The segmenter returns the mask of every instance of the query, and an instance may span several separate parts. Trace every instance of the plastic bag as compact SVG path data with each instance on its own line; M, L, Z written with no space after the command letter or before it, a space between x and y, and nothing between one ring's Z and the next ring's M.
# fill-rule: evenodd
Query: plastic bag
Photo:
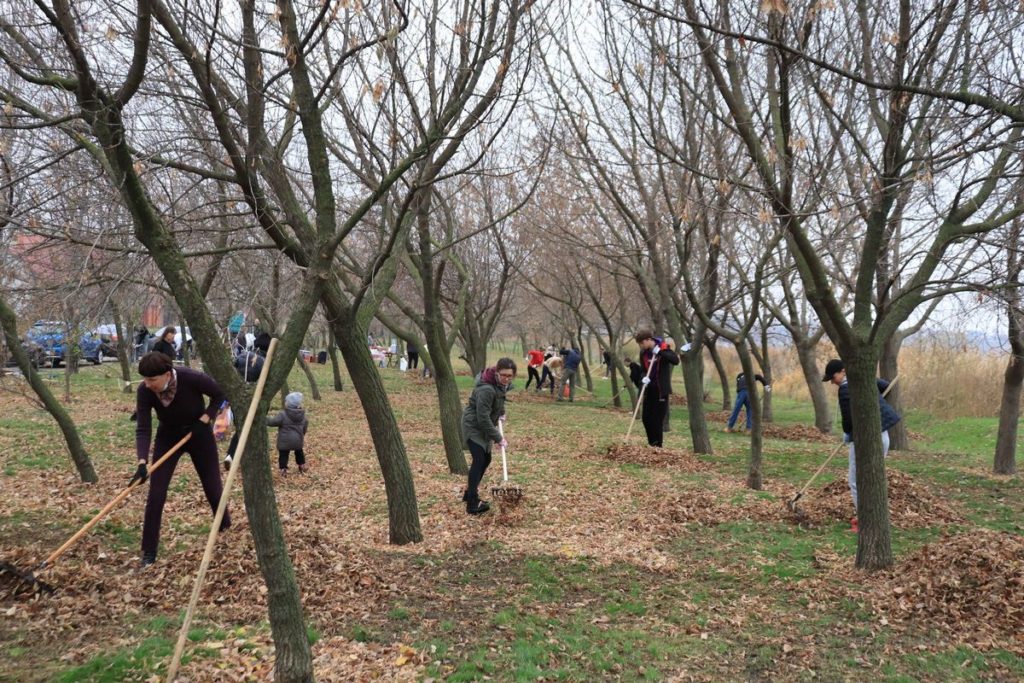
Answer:
M233 424L233 416L231 408L225 403L217 415L214 421L213 433L217 441L223 440Z

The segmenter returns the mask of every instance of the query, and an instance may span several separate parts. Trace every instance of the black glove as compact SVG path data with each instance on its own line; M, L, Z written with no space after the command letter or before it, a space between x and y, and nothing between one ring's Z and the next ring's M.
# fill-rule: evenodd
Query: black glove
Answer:
M140 461L136 471L129 482L129 487L139 481L140 484L145 483L148 477L148 465L144 462Z

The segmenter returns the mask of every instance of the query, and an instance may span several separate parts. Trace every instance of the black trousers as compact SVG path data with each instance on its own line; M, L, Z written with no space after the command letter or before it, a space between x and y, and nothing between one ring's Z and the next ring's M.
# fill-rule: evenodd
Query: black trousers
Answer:
M664 422L668 409L668 398L659 398L654 395L645 396L642 411L642 420L646 433L649 446L663 447Z
M479 485L492 459L491 453L485 450L483 446L470 440L466 440L471 454L471 464L469 469L467 489L463 497L464 501L471 504L475 504L479 499Z
M532 366L527 366L528 374L528 380L524 388L527 389L530 387L531 382L536 381L536 390L539 391L540 390L541 382L540 376L536 368Z
M169 485L177 464L183 453L188 453L199 478L212 512L215 514L222 494L222 484L216 443L211 428L197 433L174 455L149 477L149 485L144 518L141 549L144 554L157 554L163 509L166 501ZM155 440L153 462L157 460L177 442L182 435L158 429ZM230 513L226 509L220 528L221 532L231 526Z
M415 351L408 351L408 367L411 369L416 369L418 366L419 353Z
M282 450L278 449L279 457L279 469L288 469L289 455L291 451L286 449ZM295 449L295 456L296 464L301 466L305 464L304 449Z
M543 368L542 376L539 385L542 389L547 381L550 387L550 393L554 394L554 385L555 383L554 376L546 365Z

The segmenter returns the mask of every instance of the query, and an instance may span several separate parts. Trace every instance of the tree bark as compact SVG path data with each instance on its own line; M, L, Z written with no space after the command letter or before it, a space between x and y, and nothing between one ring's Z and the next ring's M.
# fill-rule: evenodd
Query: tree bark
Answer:
M302 356L301 351L297 356L297 362L305 375L310 386L310 389L313 400L318 401L322 399L315 377L309 365Z
M379 374L366 345L366 330L342 310L331 310L332 325L354 387L360 399L373 441L384 481L389 515L389 543L400 545L423 541L412 473L396 419L392 410Z
M813 354L813 347L805 340L795 342L795 347L798 358L810 396L814 410L816 428L823 433L831 433L834 420L829 404L822 376L823 369L818 367Z
M344 387L337 352L337 342L332 328L328 328L328 354L332 365L332 369L334 385L334 390L338 392L344 391Z
M876 374L877 360L870 352L860 356L843 359L846 366L854 428L856 475L859 503L856 513L859 523L856 563L857 568L873 570L890 567L893 563L887 481L881 443L881 424Z
M128 331L123 323L123 317L121 313L119 305L115 302L111 301L112 314L116 331L118 336L118 340L116 351L124 385L123 393L132 393L131 372L131 368L128 356L129 344L133 343L133 334Z
M268 616L274 636L275 652L275 680L302 683L314 681L312 659L301 603L301 599L278 511L272 477L267 432L261 425L253 425L241 461L246 513L256 547L264 549L257 557L267 590ZM256 415L260 421L269 408L271 396L264 394ZM248 410L248 400L245 406L239 406L239 412Z
M31 361L21 345L17 332L16 316L4 298L0 296L0 321L8 349L29 384L47 411L57 423L63 436L72 460L80 477L83 482L94 483L98 481L98 477L88 455L85 450L73 421L33 367Z
M679 353L681 361L685 390L688 401L688 415L694 453L712 454L713 450L707 428L705 414L703 407L703 372L702 345L694 342L690 351Z
M1007 313L1008 335L1011 351L1005 371L993 468L995 474L1013 475L1016 471L1015 458L1020 410L1021 393L1024 382L1024 332L1020 323L1020 313L1017 309L1019 297L1017 290L1011 292ZM1011 256L1011 280L1015 282L1019 277L1019 267L1015 257Z
M716 341L709 341L705 345L708 350L719 376L719 381L722 387L722 410L727 411L731 410L732 406L731 389L731 383L725 369L724 364L718 351Z
M746 341L741 341L735 345L743 371L747 379L747 389L752 417L750 456L748 465L747 486L752 489L760 491L763 487L762 463L763 459L762 410L761 399L756 380L754 380L755 371L751 354Z

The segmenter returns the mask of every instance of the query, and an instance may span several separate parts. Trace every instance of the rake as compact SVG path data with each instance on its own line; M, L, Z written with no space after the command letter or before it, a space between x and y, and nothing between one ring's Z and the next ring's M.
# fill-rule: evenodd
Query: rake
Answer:
M55 588L35 575L46 569L106 516L111 511L136 489L143 485L139 482L133 482L124 489L80 529L45 559L40 562L30 570L22 570L6 562L0 562L0 574L7 573L15 577L29 586L33 591L53 593ZM148 475L151 475L183 446L187 443L192 436L188 433L162 456L148 467Z
M522 501L523 495L523 490L519 485L510 483L508 477L507 457L505 445L501 445L501 449L503 476L502 483L491 488L491 492L493 497L501 501L504 506L511 507L517 506ZM505 419L500 419L498 423L498 429L504 443L503 423Z

